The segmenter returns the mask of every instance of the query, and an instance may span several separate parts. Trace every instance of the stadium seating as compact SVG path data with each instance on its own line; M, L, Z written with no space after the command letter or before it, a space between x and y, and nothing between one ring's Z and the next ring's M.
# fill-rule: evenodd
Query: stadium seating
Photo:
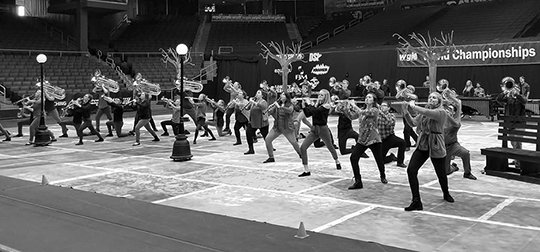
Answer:
M192 46L197 32L199 21L197 17L189 16L169 16L167 17L148 18L142 17L138 17L134 19L127 29L123 32L117 40L113 41L114 47L116 51L129 52L157 52L161 48L175 47L178 43L183 43L189 46Z
M235 54L256 54L260 52L260 48L257 44L258 40L264 43L271 41L283 41L287 44L290 44L290 40L288 35L286 26L284 22L251 22L247 23L237 22L213 22L211 27L207 45L206 48L206 53L209 54L213 51L215 55L218 51L220 46L229 46L233 48Z

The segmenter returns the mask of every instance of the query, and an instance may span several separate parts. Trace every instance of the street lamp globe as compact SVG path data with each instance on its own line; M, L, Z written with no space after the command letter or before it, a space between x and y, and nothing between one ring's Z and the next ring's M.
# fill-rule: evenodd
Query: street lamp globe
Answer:
M176 48L176 52L180 55L186 55L189 49L188 48L185 44L178 44Z
M41 64L46 63L47 59L46 55L44 54L38 54L36 58L37 62Z

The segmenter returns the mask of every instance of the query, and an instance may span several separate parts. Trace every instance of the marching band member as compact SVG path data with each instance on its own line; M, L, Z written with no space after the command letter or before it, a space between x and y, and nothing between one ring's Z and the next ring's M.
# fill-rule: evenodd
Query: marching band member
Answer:
M352 122L343 112L348 103L340 102L336 105L335 111L339 114L337 127L338 131L338 144L341 155L351 154L354 146L349 149L346 147L347 140L352 138L357 142L359 134L354 130L352 126ZM347 88L348 84L348 80L343 80L340 85L334 85L333 89L334 90L335 99L341 100L345 100L349 98L352 92ZM337 88L335 87L340 86Z
M166 126L171 125L173 130L173 134L176 135L180 133L180 123L181 117L180 112L180 94L176 93L174 97L174 101L168 99L162 98L166 102L165 106L170 109L172 110L172 115L171 119L162 121L160 123L164 133L161 134L161 136L169 136L169 134Z
M96 131L100 132L100 119L103 114L105 114L108 120L111 121L112 119L111 112L111 108L108 103L105 99L105 97L109 97L109 91L106 87L100 86L102 87L95 86L92 91L94 93L101 93L99 96L98 105L98 109L95 116L96 127ZM97 69L94 74L95 77L100 77L104 78L104 77L99 69Z
M29 126L32 122L34 118L33 117L33 111L31 101L27 96L19 101L14 103L15 104L20 104L20 114L22 119L17 121L18 134L12 137L22 137L23 135L22 130L24 125L28 125Z
M366 88L363 92L364 97L365 96L369 93L371 93L375 95L376 100L375 100L377 104L381 104L384 98L384 93L380 88L380 82L378 81L374 81L376 82L370 82L366 83ZM371 79L368 80L371 81Z
M156 127L155 123L152 116L151 105L149 108L149 123L153 131L158 131ZM143 79L143 78L141 73L137 73L135 79L135 81L133 83L134 86L140 85L139 83L147 80ZM133 133L135 131L135 127L138 123L139 119L139 117L138 113L136 113L134 119L134 123L133 130L129 133ZM136 100L138 96L139 98L140 96L142 91L135 89L133 91L133 99Z
M300 177L309 176L311 175L308 162L307 150L312 143L319 138L321 138L330 152L336 164L336 168L340 171L341 167L335 148L333 147L329 129L327 125L328 116L331 108L330 98L330 94L328 90L322 88L319 92L317 102L313 105L308 105L312 102L307 99L303 100L304 106L303 111L307 117L312 117L313 125L309 134L303 142L300 149L301 151L302 163L304 166L304 172L298 176Z
M214 120L212 121L207 121L208 125L215 126L219 137L226 136L227 134L231 134L230 130L229 132L224 132L223 130L224 122L225 106L225 102L221 99L217 101L219 102L212 101L214 100L209 100L210 104L213 109L213 116Z
M42 113L41 106L42 102L41 97L41 92L42 91L38 90L35 93L35 98L31 101L33 105L32 106L33 111L32 114L33 118L34 118L29 128L29 140L27 144L25 145L33 145L34 143L34 139L37 127L38 127L40 123L41 113ZM51 141L56 141L51 131L49 131L50 133Z
M360 172L359 162L362 152L363 154L368 147L373 153L380 175L380 179L383 184L388 184L385 173L384 159L382 153L381 138L377 129L379 116L380 111L376 102L376 96L372 93L368 93L365 98L366 109L362 109L358 108L355 103L351 101L348 108L342 111L352 120L359 119L359 135L357 143L354 148L350 157L350 160L354 175L355 183L347 189L359 189L363 188Z
M132 146L140 146L140 128L144 127L154 138L152 141L161 141L156 134L152 129L149 124L151 116L150 106L150 95L145 93L141 93L139 97L135 100L135 104L137 112L138 118L139 120L135 126L135 130L136 142Z
M272 128L268 134L265 139L266 147L269 158L262 163L275 162L273 151L273 147L272 143L274 139L281 135L284 135L288 141L293 147L296 152L300 155L300 148L296 140L294 123L293 122L293 115L294 107L291 101L290 94L286 93L282 93L277 101L268 106L266 113L272 115L274 119L274 123Z
M403 80L398 80L396 83L396 89L397 93L395 97L399 101L405 101L416 100L419 98L414 94L415 90L414 86L408 84ZM406 150L408 151L410 147L415 147L415 145L411 145L411 137L416 143L418 139L418 136L411 126L406 122L405 117L403 117L403 121L404 127L403 131L404 139L406 143ZM415 116L415 112L408 108L409 110L408 112L413 116ZM404 111L401 113L405 113Z
M55 98L51 96L47 95L47 91L46 90L44 97L45 97L45 101L44 105L45 113L46 116L51 116L61 127L62 131L62 135L67 135L68 128L63 125L54 101L55 101ZM54 139L54 135L55 134L51 133L52 138ZM46 80L45 83L47 83Z
M278 98L278 95L276 91L270 88L266 80L263 80L260 85L261 90L263 94L266 98L267 103L270 104L274 103Z
M306 117L305 113L302 111L303 107L303 105L301 102L297 102L297 104L295 107L294 116L295 134L298 139L298 137L305 138L304 134L300 133L300 129L301 125L300 122L304 123L309 129L313 128L313 126ZM310 98L312 94L312 90L311 86L307 80L305 78L301 85L301 94L300 98Z
M387 102L383 102L380 106L380 112L378 120L378 130L381 138L382 144L382 157L384 157L384 164L389 163L397 160L396 166L404 168L408 167L404 163L404 155L406 147L406 144L404 140L396 136L394 130L396 121L394 114L389 112L390 108ZM389 156L386 155L391 148L395 148L398 147L398 153L397 158L393 153Z
M204 129L205 133L208 133L211 137L212 138L208 140L211 141L217 140L212 132L208 127L208 126L206 122L206 117L207 103L206 98L207 98L205 94L200 94L199 97L199 102L197 103L193 103L194 105L197 109L197 117L195 134L193 142L193 144L196 144L197 137L198 137L199 130Z
M413 153L408 166L407 171L409 183L412 195L412 202L404 211L423 210L419 189L418 175L418 171L429 157L435 169L442 192L444 200L451 202L455 201L449 193L448 186L448 182L445 169L446 150L444 144L444 136L443 134L446 121L447 115L443 108L443 100L442 95L437 92L432 92L428 98L428 103L425 108L416 106L414 100L403 106L404 116L407 122L413 126L417 126L417 131L419 135L417 147ZM419 114L414 117L408 112L407 105L414 111Z
M5 136L5 140L4 138L3 142L6 141L11 141L11 138L9 132L6 130L4 128L0 122L0 133L1 131L4 136Z
M80 105L82 102L82 97L79 98L75 99L74 99L69 102L64 109L66 114L70 114L72 116L72 120L68 121L64 119L61 124L65 126L70 125L74 126L76 133L80 127L82 123L82 114L80 109L76 109L81 106ZM68 137L67 133L60 136L61 137Z
M123 120L124 106L121 100L117 98L113 99L107 96L103 98L105 99L105 100L112 109L113 117L113 119L106 122L106 124L108 131L108 135L106 136L113 136L112 131L113 127L116 132L117 138L126 137L134 134L126 133L122 133L122 128L124 124Z
M248 104L248 101L244 99L244 92L242 91L237 94L235 101L233 101L234 105L235 113L235 121L234 130L236 139L236 143L232 145L238 145L242 144L241 141L240 128L246 128L246 127L249 122L249 110L246 105Z
M444 129L444 136L446 152L447 152L445 163L445 169L447 176L457 170L457 167L451 166L451 157L454 156L460 157L462 159L464 171L463 177L473 180L477 179L471 172L470 155L470 151L459 144L457 134L461 126L461 102L459 99L452 97L453 102L447 106L444 107L448 115L447 124Z
M256 131L258 128L264 140L268 134L269 123L267 114L263 112L267 110L268 105L263 96L263 92L260 90L256 92L255 97L251 99L248 106L250 107L249 122L247 126L246 132L246 136L248 144L249 150L244 154L246 155L255 153L253 147L254 139L256 136Z
M91 117L91 109L92 111L91 105L92 95L90 94L85 94L82 100L82 104L75 103L75 105L79 107L75 109L80 111L82 119L82 123L79 128L78 126L77 133L79 138L79 142L75 145L83 145L83 130L87 128L92 132L90 133L97 135L98 139L94 141L97 142L103 142L104 140L100 133L96 131L92 124Z
M223 81L225 84L223 88L224 90L230 94L230 99L228 104L226 108L226 122L224 132L230 131L230 127L229 129L231 115L235 112L234 101L237 96L242 90L240 83L231 81L229 76L228 77L227 75Z

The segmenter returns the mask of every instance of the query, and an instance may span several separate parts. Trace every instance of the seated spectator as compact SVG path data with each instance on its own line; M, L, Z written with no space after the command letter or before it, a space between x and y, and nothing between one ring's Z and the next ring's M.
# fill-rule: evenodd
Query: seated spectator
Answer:
M464 88L462 94L465 97L472 97L474 94L474 88L473 84L471 80L467 80Z
M476 83L476 88L474 90L474 96L477 97L485 97L485 90L482 88L480 83Z

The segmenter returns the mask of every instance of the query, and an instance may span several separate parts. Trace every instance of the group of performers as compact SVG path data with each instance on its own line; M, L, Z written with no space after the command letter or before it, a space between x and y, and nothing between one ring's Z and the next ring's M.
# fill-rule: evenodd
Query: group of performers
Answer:
M432 161L445 201L455 202L449 192L447 175L455 171L456 167L450 163L453 157L459 157L463 160L464 178L477 179L471 172L469 151L459 144L457 135L461 124L461 102L454 91L449 88L449 82L444 79L439 80L436 92L431 93L424 107L417 105L414 87L401 80L396 81L397 100L403 112L404 136L414 135L415 145L395 135L396 118L390 111L390 104L384 100L384 94L377 82L372 82L370 76L361 79L361 83L365 88L363 101L351 100L348 80L338 81L332 77L329 81L330 90L324 89L315 92L313 83L305 81L279 93L265 81L260 84L260 88L252 98L246 99L247 95L240 84L227 77L223 80L224 90L230 94L230 101L226 105L223 100L215 101L202 93L195 99L189 91L185 91L185 102L180 102L180 91L175 94L173 99L162 99L172 111L172 119L161 122L164 136L168 136L167 125L172 126L174 134L185 133L180 123L182 110L190 117L195 125L193 144L197 144L200 129L205 132L199 137L208 136L210 141L217 140L209 125L214 126L219 137L231 136L230 117L235 114L234 132L236 141L233 145L242 145L240 129L245 130L248 149L245 155L253 154L258 130L264 139L268 157L263 163L276 162L272 142L283 134L300 158L304 168L299 177L311 176L307 149L313 144L317 147L326 146L334 161L336 170L342 169L336 149L343 155L349 154L355 182L348 189L352 190L363 188L359 162L361 157L366 157L365 150L369 148L373 155L383 184L388 183L385 171L386 164L396 161L396 166L406 168L412 195L412 201L405 211L419 210L423 208L419 192L418 171L428 159ZM79 139L78 145L83 145L83 131L87 128L98 138L95 142L104 142L100 129L100 117L105 114L109 120L106 124L109 136L113 136L113 128L118 137L136 136L134 146L140 145L140 130L143 126L153 137L153 141L160 141L153 123L150 104L151 92L134 89L135 98L127 103L110 97L110 84L101 84L92 90L100 95L95 129L90 118L92 94L87 94L70 102L66 108L73 117L72 121L63 121L54 107L54 96L47 93L45 102L41 100L40 90L31 98L24 98L24 108L30 112L29 118L18 122L18 136L22 136L22 125L30 125L28 145L32 145L41 114L41 103L44 102L46 116L52 116L62 129L62 137L67 137L67 125L74 125ZM136 110L134 129L128 133L122 132L124 109L128 105ZM339 117L337 126L338 136L338 147L334 143L332 133L328 126L328 115L335 112ZM301 122L310 129L303 142L298 144L303 134L299 132ZM501 99L516 99L516 92L511 90L501 93ZM416 147L407 166L404 162L407 147ZM140 85L145 81L139 73L131 85ZM207 107L213 108L213 120L206 121ZM358 133L353 129L352 122L358 119L359 124ZM397 156L387 154L391 148L398 148ZM348 149L347 139L354 139L355 144ZM0 131L10 140L9 135L0 124ZM273 126L269 124L269 116L273 117ZM316 99L310 98L314 94L318 95ZM52 141L57 140L51 132ZM416 135L412 127L416 127Z

